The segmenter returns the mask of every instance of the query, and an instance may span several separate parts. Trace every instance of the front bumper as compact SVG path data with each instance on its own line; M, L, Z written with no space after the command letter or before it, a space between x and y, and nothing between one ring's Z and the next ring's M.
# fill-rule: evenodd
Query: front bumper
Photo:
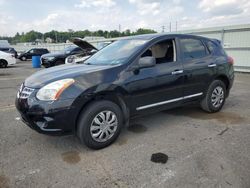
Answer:
M45 68L49 67L54 66L55 61L54 63L55 60L53 60L55 59L51 60L44 58L41 57L40 61L42 66L46 67Z
M16 107L19 112L24 123L34 130L38 132L43 134L54 135L65 135L73 133L75 130L75 122L77 115L77 111L73 104L73 99L61 100L49 102L44 101L40 101L36 99L35 94L37 92L36 90L26 99L24 99L17 97L15 103Z
M16 64L16 59L14 57L10 57L7 59L8 65L12 65Z

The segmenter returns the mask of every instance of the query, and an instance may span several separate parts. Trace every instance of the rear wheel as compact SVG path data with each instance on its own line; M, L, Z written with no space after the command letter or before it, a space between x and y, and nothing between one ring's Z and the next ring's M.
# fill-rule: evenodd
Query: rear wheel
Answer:
M201 108L206 111L211 113L220 111L223 106L225 102L226 94L226 88L224 82L220 80L214 80L210 85L204 98L201 102Z
M3 68L7 68L8 64L9 63L5 60L0 60L0 67Z
M80 139L82 143L86 144L89 148L96 149L100 149L105 147L111 144L116 140L120 133L122 126L122 114L121 110L118 105L110 101L102 100L104 101L98 101L94 102L87 106L85 110L84 109L79 118L77 129L77 134Z

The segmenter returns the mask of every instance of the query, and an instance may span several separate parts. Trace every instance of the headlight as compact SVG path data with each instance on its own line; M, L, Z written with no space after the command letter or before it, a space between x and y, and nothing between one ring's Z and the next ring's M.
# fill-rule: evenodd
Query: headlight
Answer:
M51 61L55 59L55 57L46 57L47 60Z
M40 100L46 101L57 100L60 96L62 92L72 84L75 82L74 79L68 78L70 79L65 79L56 81L44 86L37 92L36 97Z

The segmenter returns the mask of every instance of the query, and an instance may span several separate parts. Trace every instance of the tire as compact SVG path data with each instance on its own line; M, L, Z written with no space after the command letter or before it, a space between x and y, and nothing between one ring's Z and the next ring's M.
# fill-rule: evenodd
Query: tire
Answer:
M3 68L7 68L8 64L9 63L5 60L0 60L0 67Z
M114 142L118 137L120 133L122 127L123 121L122 112L119 106L114 103L110 101L104 100L100 100L102 101L97 101L90 104L81 112L77 126L77 135L82 143L83 143L88 147L94 149L100 149L108 146ZM103 118L106 120L106 124L102 125L96 123L104 123Z
M205 111L210 113L214 113L220 111L222 108L225 102L226 96L226 87L223 81L219 80L214 80L209 86L209 87L205 96L201 102L201 108Z
M24 56L22 57L21 58L22 61L26 61L28 59Z

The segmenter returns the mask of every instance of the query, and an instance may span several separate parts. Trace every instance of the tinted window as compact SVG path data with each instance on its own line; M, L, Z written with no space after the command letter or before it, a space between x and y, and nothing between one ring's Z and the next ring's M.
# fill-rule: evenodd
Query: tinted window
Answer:
M216 45L212 42L211 41L207 41L207 43L206 41L207 47L210 53L214 53L215 49L216 49Z
M222 47L220 43L218 43L211 41L206 41L206 44L209 51L211 53L221 55L219 54L225 55L225 52Z
M41 49L34 49L34 53L38 54L43 53L43 50Z
M74 51L71 52L81 52L83 50L79 47L78 47L72 50Z
M0 50L6 52L10 50L7 48L1 48Z
M180 42L184 59L192 59L199 58L203 57L207 55L205 47L201 41L196 39L180 39Z

